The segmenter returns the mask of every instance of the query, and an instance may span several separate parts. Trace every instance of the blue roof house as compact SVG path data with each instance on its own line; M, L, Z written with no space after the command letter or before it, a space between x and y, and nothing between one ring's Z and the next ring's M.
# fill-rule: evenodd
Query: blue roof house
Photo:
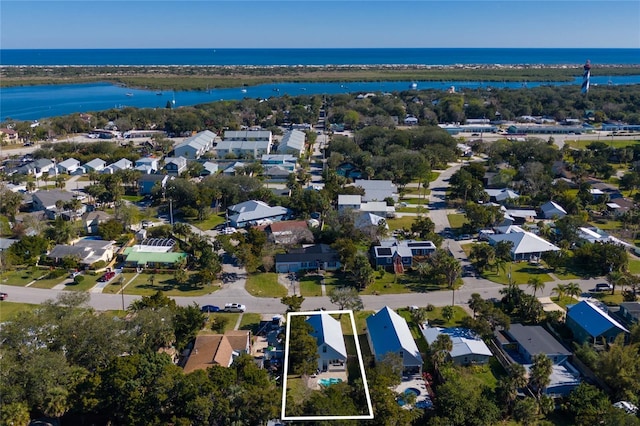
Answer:
M588 342L593 344L609 342L613 342L620 333L629 333L629 330L600 308L588 301L582 301L570 307L569 306L566 318L566 324L571 330L574 336L574 340L580 343Z
M339 321L335 319L325 312L321 312L309 316L306 322L313 327L312 335L316 340L318 348L318 369L321 371L341 371L346 370L347 352L341 325Z
M376 362L382 361L387 354L394 353L399 355L403 362L403 374L421 374L423 361L419 350L416 344L406 321L389 307L386 306L376 313L371 315L366 319L368 343L375 358Z

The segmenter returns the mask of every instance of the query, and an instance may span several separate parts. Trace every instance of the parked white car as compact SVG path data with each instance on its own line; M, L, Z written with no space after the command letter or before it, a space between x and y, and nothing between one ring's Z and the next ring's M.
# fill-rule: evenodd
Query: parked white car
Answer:
M227 303L224 308L224 312L233 312L235 313L240 312L244 312L247 310L246 309L245 305L237 303Z

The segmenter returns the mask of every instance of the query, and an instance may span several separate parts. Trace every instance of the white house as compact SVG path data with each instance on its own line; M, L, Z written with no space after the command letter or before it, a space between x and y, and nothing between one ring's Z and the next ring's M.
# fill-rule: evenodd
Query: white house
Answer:
M362 197L362 201L366 202L375 201L383 201L388 198L390 198L397 202L399 197L397 186L389 180L372 180L356 179L353 185L363 188L365 192L364 196Z
M143 174L148 174L155 173L159 169L158 160L157 158L149 157L144 157L136 160L134 168L135 170L143 172Z
M83 166L87 172L88 173L92 171L99 172L100 172L104 169L106 165L106 161L103 160L99 158L96 158L88 162Z
M425 327L421 329L423 336L429 345L432 345L440 334L444 334L449 336L452 342L452 348L449 352L450 357L455 364L459 365L482 364L488 363L492 353L488 347L480 337L472 331L468 329L457 327L448 328L434 327Z
M550 251L559 251L560 248L532 233L524 230L518 226L513 225L508 228L508 233L501 234L489 235L489 244L493 246L501 241L509 241L513 243L511 254L513 260L520 260L539 259L542 253Z
M361 195L346 195L340 194L338 197L338 212L346 212L350 210L357 212L364 212L371 213L375 215L387 218L388 217L392 217L395 213L395 206L387 206L386 201L376 201L364 202Z
M214 141L216 137L216 134L208 130L206 130L186 139L174 148L174 155L177 157L181 156L187 159L197 159L210 150L213 146Z
M74 158L70 158L58 163L57 168L59 173L64 173L71 174L77 170L80 166L80 162Z
M338 370L342 371L346 370L347 352L341 325L339 321L335 319L328 314L321 311L320 313L311 315L307 318L306 322L313 327L312 336L316 339L318 355L318 367L319 371Z
M96 262L101 261L108 262L113 259L116 249L114 246L115 241L97 240L89 240L83 239L76 242L72 245L56 245L46 256L55 262L59 262L66 257L75 257L82 265L90 265Z
M389 307L386 306L366 319L367 335L370 347L374 355L376 362L381 361L388 354L396 354L401 357L403 364L403 373L409 374L421 373L423 361L419 350L413 338L407 323L404 319Z
M545 219L558 219L563 217L567 215L566 210L561 206L553 201L548 201L540 206L540 208L542 215Z
M305 148L305 142L306 136L304 132L297 130L291 130L286 132L281 140L277 150L279 154L290 154L299 157L304 152Z
M231 226L236 227L244 227L256 224L266 220L277 221L283 220L284 217L288 215L289 211L285 207L279 206L270 207L269 205L261 201L251 200L228 207L228 215Z
M125 170L134 168L133 167L133 163L129 160L125 158L123 158L109 166L113 171L114 172L121 170Z
M250 156L254 158L258 158L263 155L271 152L273 141L271 132L262 130L256 131L247 130L243 131L226 131L224 135L224 140L216 145L215 149L218 157L224 157L230 154L240 157L246 157Z

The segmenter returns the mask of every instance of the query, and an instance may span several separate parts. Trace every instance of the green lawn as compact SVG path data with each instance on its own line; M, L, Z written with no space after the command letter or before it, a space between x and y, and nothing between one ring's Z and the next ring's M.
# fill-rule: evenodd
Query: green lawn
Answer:
M123 199L133 203L136 203L141 201L145 198L144 197L143 195L123 195L122 198Z
M462 227L466 222L467 224L466 216L463 214L451 214L447 215L451 229L458 229Z
M188 283L183 285L178 284L174 279L173 274L150 274L144 273L139 275L129 284L125 288L125 294L134 295L148 296L153 294L159 290L164 292L168 296L199 296L208 294L217 290L219 286L213 285L209 285L205 286L199 285L194 286ZM115 293L121 288L118 282L107 285L107 287L117 287ZM150 279L153 275L154 280L152 285Z
M33 310L39 307L39 305L35 304L18 303L12 302L7 301L7 300L0 302L0 322L5 322L10 320L16 316L20 312ZM9 292L9 299L11 296Z
M557 298L559 297L551 297L552 301L566 310L567 309L567 305L571 305L576 304L580 301L570 296L565 296L560 299Z
M622 295L619 290L616 290L615 294L612 295L610 291L604 292L595 292L591 295L595 298L609 306L618 305L624 301Z
M9 271L5 272L0 275L0 282L3 284L15 286L24 286L34 280L43 276L49 272L47 270L37 269L32 270L30 269L22 269L24 270Z
M609 231L611 230L622 229L623 225L621 221L611 220L604 220L604 219L596 222L592 222L591 225L603 230Z
M124 281L123 285L126 285L133 277L138 274L131 272L127 272L121 274L104 287L102 293L113 294L117 294L121 288L119 280L121 276L124 276ZM127 292L128 286L125 289L125 295Z
M276 273L261 273L249 275L247 278L245 288L251 295L258 297L271 297L280 298L288 295L287 288L280 284L278 282Z
M254 335L258 330L261 319L261 315L257 313L243 313L242 318L240 322L239 329L242 330L250 330Z
M623 140L608 138L603 137L600 142L606 143L610 147L615 148L615 149L628 147L633 146L640 143L636 140ZM586 149L588 145L597 141L591 140L567 140L564 142L573 148Z
M55 278L48 278L40 279L30 286L33 288L50 289L68 279L68 274Z
M200 332L199 334L216 334L216 332L211 330L211 326L216 319L221 319L224 321L226 321L224 327L224 332L234 330L236 324L241 313L206 313L205 315L207 318L207 323L205 327L205 330Z
M404 207L396 208L396 212L399 213L421 213L425 214L428 212L428 208L422 205L416 205L418 204L412 205L411 204L406 207Z
M640 274L640 260L632 259L630 261L629 259L628 271L633 274Z
M488 269L481 273L482 277L491 281L505 285L509 284L509 272L511 271L511 281L519 285L527 284L527 283L530 278L535 276L540 278L544 282L549 282L554 280L546 273L546 269L529 264L525 262L521 262L519 263L512 263L511 268L507 265L505 271L496 272L495 268Z
M415 220L415 217L409 216L401 217L387 219L387 223L390 231L398 229L404 229L402 228L410 229L412 224Z
M202 221L190 220L189 221L190 224L197 227L202 230L209 230L220 224L225 223L225 213L218 214L214 214L210 215L207 219Z
M81 283L79 284L70 283L65 286L65 290L80 291L87 291L97 284L97 280L103 275L101 274L92 275L90 274L82 274L83 279Z
M556 270L548 270L561 280L576 280L581 278L581 277L570 270L566 268L556 268Z

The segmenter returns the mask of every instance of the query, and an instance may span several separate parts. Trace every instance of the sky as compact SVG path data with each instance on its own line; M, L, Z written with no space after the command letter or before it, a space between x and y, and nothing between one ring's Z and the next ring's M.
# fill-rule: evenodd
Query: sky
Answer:
M471 1L372 1L368 0L342 1L293 0L289 1L219 1L211 0L189 1L114 0L106 1L58 1L0 0L0 49L111 48L390 48L396 47L549 48L640 48L640 1L539 0Z

